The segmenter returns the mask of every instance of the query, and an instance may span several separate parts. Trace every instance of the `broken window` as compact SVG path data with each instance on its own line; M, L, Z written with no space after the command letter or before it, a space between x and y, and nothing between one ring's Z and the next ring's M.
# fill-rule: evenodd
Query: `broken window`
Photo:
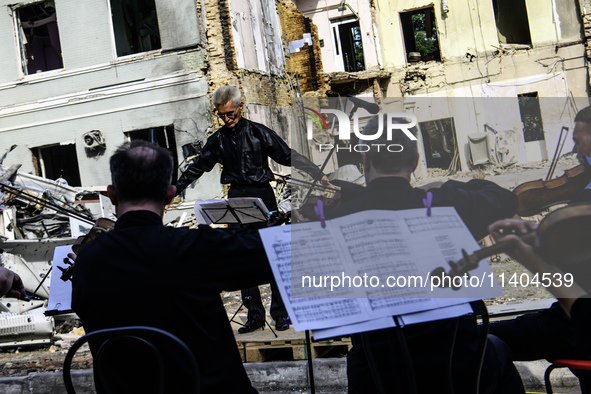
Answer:
M178 168L178 160L174 130L174 126L171 125L167 126L155 127L132 131L125 133L128 141L139 140L144 140L165 148L169 150L173 157L174 163L174 168ZM173 182L177 180L173 179Z
M459 170L458 165L458 151L454 120L450 117L441 119L419 123L424 146L426 163L428 168L434 168L449 169L452 174Z
M531 45L531 39L529 25L525 0L493 0L493 6L498 33L499 42L502 44L516 44Z
M19 30L19 36L21 55L23 65L23 69L26 75L57 69L63 68L63 63L54 0L36 3L30 4L16 8L15 13Z
M435 15L433 7L427 8L400 13L400 18L402 26L406 55L408 61L417 61L415 60L427 61L431 60L440 61L441 57L439 47ZM415 53L420 53L420 59L414 54Z
M65 179L70 186L81 186L81 182L75 144L54 145L34 148L32 149L34 166L36 171L36 175L49 179L54 180L61 178Z
M331 22L335 47L335 52L338 71L355 72L365 70L365 65L361 31L358 19L347 18Z
M161 48L160 34L158 24L155 2L155 0L110 0L113 25L117 56L122 56L154 50Z
M518 95L518 100L522 123L523 123L524 142L539 141L545 140L540 106L539 101L538 92L527 93Z

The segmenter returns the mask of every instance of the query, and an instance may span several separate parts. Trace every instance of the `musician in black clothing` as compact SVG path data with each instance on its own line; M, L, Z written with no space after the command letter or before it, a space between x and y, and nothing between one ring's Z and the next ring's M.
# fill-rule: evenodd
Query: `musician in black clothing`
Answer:
M591 357L591 300L589 296L591 288L587 265L581 264L575 266L582 272L563 272L554 264L560 261L549 262L537 254L533 248L519 240L515 235L534 230L539 226L531 221L519 220L502 220L491 225L490 230L498 242L509 242L507 253L531 271L540 275L540 281L545 272L551 278L563 278L566 273L574 274L575 284L569 287L549 287L548 290L559 299L549 308L540 312L526 314L513 319L491 324L490 331L509 345L514 361L527 361L541 359L587 359ZM575 117L575 127L572 137L574 142L573 153L577 154L580 161L588 165L591 157L591 106L579 111ZM582 387L586 387L587 392L591 392L591 371L573 371L578 377ZM591 183L574 197L573 202L591 202Z
M404 330L413 364L418 393L439 392L446 383L444 366L449 356L446 351L453 337L454 328L458 323L452 363L454 393L473 394L475 388L474 375L470 373L478 363L476 356L480 331L473 317L465 316L455 319L448 319L405 326ZM366 142L372 149L362 154L367 187L364 192L330 211L327 216L336 217L371 209L401 210L405 209L422 208L426 190L412 187L410 183L411 175L418 163L419 158L416 141L410 139L400 131L395 131L391 140L379 139ZM406 393L409 389L405 371L402 348L394 329L384 329L352 335L352 348L347 357L347 368L349 393L372 393L385 392ZM466 183L451 181L443 183L439 188L430 190L433 194L432 206L454 206L475 237L479 239L488 234L487 226L495 220L513 216L517 209L517 197L512 193L486 180L472 180ZM496 338L489 336L480 381L480 393L524 393L518 372L511 362L507 346ZM379 118L375 117L365 126L363 133L367 135L377 135ZM392 152L377 147L398 144L403 148L401 152Z
M258 231L247 229L214 229L204 225L196 229L166 227L162 222L164 207L174 197L176 189L171 184L173 165L172 155L163 148L138 140L120 147L111 158L112 185L108 185L108 194L116 209L118 219L113 230L82 246L76 259L73 279L72 308L78 314L87 333L106 328L141 325L159 328L174 334L187 344L196 357L200 371L201 393L256 393L250 382L242 363L220 294L222 290L230 291L267 282L273 277ZM165 393L189 393L189 389L180 386L179 379L167 379ZM122 367L127 372L145 373L146 366L138 361ZM153 392L153 387L135 387L126 392ZM183 365L167 366L171 373L184 373Z
M274 131L261 124L249 120L242 117L243 104L240 91L234 86L222 86L214 92L212 99L218 115L226 124L208 138L198 157L179 178L176 184L178 195L189 185L201 177L202 173L211 171L217 163L222 163L221 184L231 184L227 197L260 197L270 211L276 211L278 207L273 190L269 183L274 177L268 163L269 158L284 166L293 166L309 174L326 186L331 186L327 178L314 163L290 148ZM248 308L248 317L246 325L239 329L239 333L248 333L264 326L264 309L258 287L242 289L242 298ZM286 323L287 313L276 284L272 279L271 284L272 296L270 314L275 321L277 330L286 330L290 326Z

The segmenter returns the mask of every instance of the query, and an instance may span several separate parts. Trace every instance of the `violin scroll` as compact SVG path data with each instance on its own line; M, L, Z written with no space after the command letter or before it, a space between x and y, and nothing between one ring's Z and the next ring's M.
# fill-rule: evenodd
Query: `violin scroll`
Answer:
M450 287L454 290L460 290L462 281L458 284L454 279L470 273L468 272L478 267L479 260L476 254L469 255L464 248L462 251L463 258L457 262L450 261L449 264L451 268L447 273L443 267L438 267L431 272L431 276L434 277L440 278L439 282L432 282L437 287Z

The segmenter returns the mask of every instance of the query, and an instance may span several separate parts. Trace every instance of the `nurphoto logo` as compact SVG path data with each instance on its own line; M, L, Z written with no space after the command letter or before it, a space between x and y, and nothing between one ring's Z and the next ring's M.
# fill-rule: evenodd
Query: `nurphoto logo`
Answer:
M346 150L350 152L366 152L372 149L379 151L383 149L389 152L401 152L404 148L399 144L373 143L369 142L377 140L383 141L383 136L386 132L386 140L391 141L394 132L402 132L411 140L417 140L410 130L417 125L417 119L415 115L406 113L393 113L379 114L379 126L375 134L370 135L362 134L359 127L359 117L358 113L354 113L351 120L344 111L333 109L320 109L320 112L305 106L307 119L307 139L312 140L315 125L325 132L332 135L337 135L330 131L326 119L322 114L333 114L338 124L335 128L338 130L338 139L343 142L352 140L352 133L362 142L354 145L348 144L335 146L332 144L317 144L320 152L327 150L336 149L337 151Z

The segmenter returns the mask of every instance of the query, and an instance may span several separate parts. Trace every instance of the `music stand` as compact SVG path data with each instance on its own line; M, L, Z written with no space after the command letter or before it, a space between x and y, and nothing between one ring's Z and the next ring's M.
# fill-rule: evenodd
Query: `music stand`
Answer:
M255 223L263 223L268 221L268 209L260 198L250 197L241 197L239 198L230 198L226 200L200 200L195 203L195 216L199 224L217 224L240 225Z
M250 197L238 197L225 200L200 200L195 203L195 216L199 224L224 224L240 226L257 223L263 223L267 222L269 218L268 209L260 198ZM264 321L276 338L278 336L267 321L265 310L260 311L252 301L252 296L246 296L230 320L242 326L246 325L233 319L244 306L249 310L252 308L257 313L261 315ZM250 320L251 327L253 322ZM248 313L249 317L252 314Z

